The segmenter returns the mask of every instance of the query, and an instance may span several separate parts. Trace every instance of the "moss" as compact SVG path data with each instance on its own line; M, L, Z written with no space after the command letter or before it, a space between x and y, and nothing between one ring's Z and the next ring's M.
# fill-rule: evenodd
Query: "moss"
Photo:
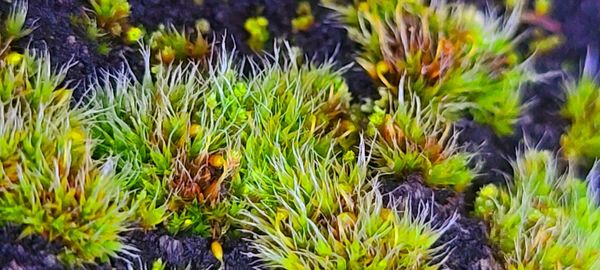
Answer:
M37 57L26 53L21 62L0 68L3 92L0 104L0 198L0 223L17 225L22 228L21 237L37 233L50 241L56 241L65 245L58 257L69 265L78 265L103 261L128 248L121 240L120 234L129 228L131 213L127 208L127 195L122 192L121 180L115 173L112 160L91 160L91 150L94 145L87 131L92 111L70 109L71 90L59 88L67 69L52 70L48 54Z
M419 97L424 104L431 104L444 109L442 113L450 120L455 120L466 115L472 116L476 122L488 125L501 135L506 135L512 133L512 126L520 112L520 99L519 88L521 84L527 81L531 72L516 53L514 37L520 14L521 6L517 7L509 17L504 19L486 15L465 4L448 4L441 2L430 4L420 0L396 0L392 1L369 0L357 1L351 6L329 5L339 13L351 39L360 45L359 56L356 61L364 68L371 77L395 95L399 95L399 90L409 92Z
M268 28L268 20L262 16L256 17L251 17L246 20L244 24L244 29L248 32L249 36L246 42L250 49L256 52L261 51L264 47L265 43L269 40L270 36Z
M564 156L574 164L589 167L596 158L600 157L600 136L598 135L600 131L600 86L590 76L585 75L576 83L573 82L568 85L566 100L561 112L563 116L569 120L570 124L565 133L561 138L561 145Z
M600 248L599 244L600 232L597 225L600 215L596 200L596 193L591 185L576 178L571 173L561 174L558 169L556 159L550 152L528 150L519 156L514 165L514 183L507 188L501 188L491 185L485 187L480 191L475 204L475 213L484 218L490 224L490 238L501 249L506 269L548 269L561 268L594 269L600 266Z
M20 0L14 2L0 25L0 64L6 61L10 62L12 59L5 59L11 52L11 44L15 41L31 33L32 29L26 27L25 24L28 8L28 2L24 0ZM13 62L19 62L18 60Z
M423 176L427 185L440 188L451 187L458 191L464 191L475 177L478 168L470 166L474 155L469 153L455 141L457 133L451 125L444 121L444 117L440 114L439 110L429 105L422 105L418 97L413 96L412 101L405 103L401 103L389 113L374 103L371 109L367 131L370 139L368 143L371 148L375 169L379 172L385 174L394 174L401 179L413 173L417 173ZM385 92L380 93L385 96Z

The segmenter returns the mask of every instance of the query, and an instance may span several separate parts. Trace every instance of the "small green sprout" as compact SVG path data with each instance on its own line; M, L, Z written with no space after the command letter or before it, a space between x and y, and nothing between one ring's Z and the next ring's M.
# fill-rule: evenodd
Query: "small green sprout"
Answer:
M120 38L126 44L132 44L139 41L144 35L144 29L134 26L129 23L129 19L131 7L127 0L89 0L92 7L92 16L88 16L88 14L84 14L80 16L73 16L71 20L74 25L84 28L87 37L91 40L100 42L99 50L103 54L107 54L110 50L108 44L111 40L103 37L110 36Z
M570 173L560 175L557 162L550 152L527 150L519 156L514 164L514 182L507 188L497 187L491 184L482 188L475 202L475 213L484 219L490 225L490 238L500 249L504 258L505 269L595 269L600 267L600 230L597 224L600 219L600 212L596 200L597 192L592 190L593 186L576 178Z
M328 5L340 14L351 39L358 43L361 47L357 61L372 78L395 95L399 95L399 90L408 91L418 96L424 104L432 103L444 109L442 113L451 121L469 114L477 122L489 125L501 135L509 135L521 109L519 89L521 84L528 80L531 72L516 53L514 36L518 25L522 3L515 8L506 19L492 17L478 11L475 7L460 3L448 4L444 2L432 4L422 0L367 0L357 2L356 6Z
M174 26L166 27L161 25L157 31L152 34L151 41L151 46L152 52L157 60L164 64L170 64L176 61L182 61L186 59L201 59L209 54L211 47L207 40L203 36L211 28L204 19L203 21L198 22L194 36L186 34L185 31L180 32L176 30Z
M99 26L115 36L121 36L124 31L127 24L127 19L129 16L131 7L127 0L90 0L90 3L93 9L95 16L97 19Z
M25 28L25 22L27 14L28 6L28 2L23 0L15 1L10 11L8 16L4 22L2 34L8 39L18 39L23 37L29 34L33 30Z
M14 2L4 22L0 23L0 62L5 54L10 52L10 46L12 42L25 36L32 32L32 28L25 28L25 21L27 16L28 6L28 2L25 0L19 0Z
M577 82L570 82L567 86L566 101L562 110L562 115L570 121L570 125L565 133L561 138L562 151L565 157L574 165L580 165L586 167L590 166L595 159L600 157L600 85L593 79L593 75L588 72L592 67L586 64L586 70L581 79ZM588 58L589 61L593 60Z
M262 16L252 17L247 19L244 24L244 29L248 32L249 36L247 40L247 45L248 43L249 48L256 52L261 51L264 47L266 42L269 40L270 36L268 28L268 20Z
M161 257L153 262L151 270L163 270L167 269L166 266L166 264L162 261Z
M303 31L307 31L311 28L315 21L310 3L311 2L299 2L296 12L298 16L291 21L293 31L296 32Z
M38 234L50 241L60 242L64 247L59 254L59 258L70 266L106 261L129 248L121 241L120 233L128 229L132 212L127 209L127 194L122 191L121 180L115 173L112 159L101 161L92 159L91 152L93 141L88 137L87 127L94 110L70 109L71 90L59 88L66 73L66 68L54 71L47 54L40 57L33 56L26 53L20 62L0 68L1 85L0 104L0 225L12 224L22 227L21 237Z
M125 34L125 39L126 43L133 43L138 41L142 38L144 34L143 30L137 27L132 27L128 29Z

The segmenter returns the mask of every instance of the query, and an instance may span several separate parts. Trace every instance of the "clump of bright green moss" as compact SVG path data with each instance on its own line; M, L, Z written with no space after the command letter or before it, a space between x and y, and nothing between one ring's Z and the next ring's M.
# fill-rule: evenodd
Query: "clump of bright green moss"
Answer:
M418 173L424 178L424 182L429 186L443 188L451 187L458 191L462 191L466 189L475 177L477 168L469 166L473 158L473 154L467 152L456 141L457 134L452 125L445 121L439 110L430 104L421 104L418 97L413 96L411 100L407 102L392 103L388 106L394 108L388 113L380 106L381 102L375 102L370 109L369 121L366 133L372 138L369 142L375 168L379 172L385 174L393 174L400 177L405 177L410 174Z
M491 185L485 186L480 191L475 204L475 213L487 221L490 227L490 239L499 247L502 252L506 269L595 269L600 267L600 209L597 203L597 191L593 190L597 180L591 179L598 176L593 173L587 183L569 173L563 174L559 171L556 159L550 152L529 150L518 157L514 165L514 179L507 189Z
M368 162L363 145L356 158L352 155L345 155L343 159L338 158L333 143L326 155L319 155L310 144L298 145L290 156L283 153L276 154L269 158L273 167L272 174L258 175L252 178L265 182L274 180L279 182L279 186L273 194L276 204L260 202L253 203L250 210L244 212L246 218L241 221L253 229L254 237L252 242L256 251L255 256L266 266L272 268L295 269L436 269L441 266L431 261L443 262L448 253L443 246L434 248L433 244L453 222L453 217L442 224L433 225L433 214L428 206L420 205L418 213L412 212L408 200L389 205L384 204L382 194L378 191L375 179L368 180ZM404 210L398 212L397 207Z
M572 82L568 84L566 94L566 101L562 109L561 113L570 123L565 133L561 138L561 142L562 152L565 158L569 160L574 165L578 165L586 167L590 167L595 159L600 158L600 86L592 76L594 74L586 74L577 82Z
M519 20L521 5L518 5L506 19L486 15L472 6L460 3L449 4L444 1L402 0L368 0L355 2L355 6L329 5L339 13L351 39L360 45L359 55L356 61L366 70L369 75L396 96L403 96L402 91L409 92L420 98L422 102L442 109L441 113L451 121L466 115L472 116L476 122L488 125L501 135L509 134L520 112L520 85L529 79L530 72L515 51L515 35Z
M71 90L60 87L67 69L53 71L48 55L32 56L26 53L20 62L0 67L0 73L2 93L0 97L0 225L18 225L22 230L21 236L38 234L50 241L57 241L65 245L58 258L69 264L82 264L105 260L128 248L122 242L119 234L128 229L131 213L128 209L128 199L122 188L122 179L115 175L114 163L110 159L92 160L91 153L94 144L87 131L92 111L74 110L70 109Z

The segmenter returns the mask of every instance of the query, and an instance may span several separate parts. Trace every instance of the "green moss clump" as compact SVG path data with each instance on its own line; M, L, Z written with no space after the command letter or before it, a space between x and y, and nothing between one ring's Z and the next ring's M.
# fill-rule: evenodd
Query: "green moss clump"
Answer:
M357 156L358 161L350 162L351 158L342 163L336 156L333 143L325 156L318 155L310 144L298 145L291 157L281 154L270 157L273 174L253 176L259 179L271 178L280 182L278 189L286 191L274 193L277 204L270 205L260 202L253 204L251 209L244 212L246 219L240 221L258 232L252 243L257 251L256 255L266 267L290 269L436 269L441 265L429 263L433 260L443 261L447 251L443 247L434 249L433 244L454 221L453 217L441 224L432 225L432 209L420 204L418 213L412 212L408 201L397 202L393 205L384 205L382 195L377 189L376 180L367 181L368 163L363 147Z
M470 166L474 156L456 143L457 134L451 125L444 121L444 117L430 105L422 105L417 97L413 97L410 102L399 104L388 113L375 103L371 110L367 131L371 148L375 169L379 172L386 174L393 174L399 177L405 177L410 174L417 173L423 176L426 184L433 187L450 187L460 192L464 191L470 184L475 177L478 168ZM385 95L386 91L380 94Z
M196 27L195 32L191 35L184 32L186 31L179 32L172 26L168 28L162 25L152 35L150 41L152 53L157 60L164 64L170 64L176 61L178 62L189 59L201 60L209 54L211 47L210 45L203 35L209 31L209 26L207 20L199 20Z
M600 157L600 85L588 76L583 76L579 82L570 84L567 90L566 102L562 110L562 115L570 121L570 125L565 133L561 138L561 145L564 156L574 164L580 165L586 167L591 166L593 160Z
M530 71L517 54L515 48L515 34L519 19L521 7L517 6L506 20L485 15L474 7L459 3L453 4L438 2L431 4L421 0L368 0L358 1L353 6L329 5L340 14L350 37L361 46L357 61L371 77L394 94L403 97L402 92L409 92L419 97L423 103L442 108L444 116L450 120L455 120L467 114L472 116L476 122L488 125L501 135L506 135L512 133L512 126L521 111L519 86L529 79Z
M519 156L514 166L514 182L507 188L500 188L493 185L486 186L481 189L475 203L475 213L488 222L490 227L490 238L500 249L505 259L506 269L595 269L600 267L600 210L596 200L597 192L592 190L592 186L569 174L560 175L556 161L550 152L529 150Z
M130 15L131 7L127 0L89 0L90 4L91 5L96 19L99 26L113 35L119 37L123 34L128 26L128 18Z
M22 230L21 237L37 234L50 241L56 241L65 245L58 257L70 266L105 260L128 248L121 241L120 234L129 228L131 213L127 208L127 194L122 191L121 180L115 173L112 160L92 160L91 153L93 142L86 131L93 111L70 110L71 89L59 88L66 73L66 69L53 72L48 54L37 58L26 53L21 62L0 68L2 94L0 98L0 225L18 225Z
M154 67L152 77L149 71L140 83L127 73L119 74L96 91L97 95L92 100L100 114L95 117L94 137L101 141L95 152L96 156L119 155L118 169L130 171L128 187L138 195L137 208L141 226L148 228L164 223L171 232L191 231L200 235L218 237L232 225L230 217L236 217L241 209L245 208L245 197L249 197L268 200L273 191L260 190L266 186L275 187L278 183L254 183L249 175L259 173L265 166L269 167L268 154L298 137L313 141L332 133L325 142L334 137L341 141L353 141L351 125L343 125L350 98L340 74L330 71L330 66L318 67L297 64L293 56L264 61L265 70L253 69L252 75L244 76L241 68L245 65L236 61L234 55L219 50L216 57L205 64L193 63Z

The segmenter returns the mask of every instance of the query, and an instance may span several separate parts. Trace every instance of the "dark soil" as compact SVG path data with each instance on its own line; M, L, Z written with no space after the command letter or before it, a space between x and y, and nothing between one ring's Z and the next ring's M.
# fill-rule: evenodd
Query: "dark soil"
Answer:
M23 269L34 270L58 270L65 269L59 261L56 255L60 252L61 246L55 243L50 243L38 236L31 236L19 239L22 229L15 227L7 226L0 229L0 269L5 270L19 270Z
M179 269L184 269L188 266L191 269L218 269L220 264L212 254L210 248L211 243L210 239L194 236L172 236L162 230L146 232L134 231L126 236L126 243L138 249L139 257L133 258L126 258L128 261L118 260L113 261L111 266L120 269L124 269L129 265L135 269L150 268L156 260L161 259L168 269L174 268ZM224 255L225 269L239 270L250 269L255 262L253 259L245 255L251 251L248 244L240 239L226 239L221 239ZM103 265L103 268L109 269L111 268Z
M397 202L409 198L412 213L417 213L420 207L426 205L434 210L433 221L434 226L441 226L455 215L455 221L434 245L438 246L445 245L451 252L444 263L444 266L450 269L501 269L493 254L493 249L488 243L485 225L479 220L467 217L467 212L462 195L450 190L438 190L427 187L423 184L422 177L418 175L410 175L405 179L387 178L383 180L380 190L385 194L385 202L393 201Z
M384 182L382 189L395 198L411 195L412 200L434 203L438 220L442 220L456 212L459 216L454 224L441 238L438 244L446 243L453 251L445 264L451 269L498 269L491 247L488 243L484 224L467 216L478 188L487 183L503 183L512 170L508 161L514 157L520 141L524 138L532 145L546 149L558 149L560 136L568 123L558 114L563 99L561 76L539 83L526 86L523 99L530 104L515 128L515 135L501 139L488 129L465 119L458 125L462 130L460 141L480 151L483 174L463 197L446 190L435 190L425 187L416 177L401 184L393 181ZM202 6L193 5L193 0L172 0L166 5L164 0L130 0L132 7L131 23L153 30L160 24L173 24L180 28L185 26L190 27L200 18L209 19L217 40L224 36L234 36L232 45L243 53L251 54L244 41L248 37L242 25L248 16L262 15L268 17L271 37L286 39L303 50L308 58L320 61L333 57L339 66L352 63L355 46L348 38L345 32L315 0L311 1L317 19L312 28L305 32L293 33L290 22L295 15L295 0L205 0ZM106 56L98 53L98 44L85 38L82 30L72 25L70 16L83 14L87 0L29 0L28 24L36 27L32 34L16 44L17 49L48 49L56 66L71 62L75 63L66 77L71 86L75 85L77 100L85 91L87 81L103 70L121 68L125 57L133 70L141 70L141 64L137 47L124 46L118 40L113 43L111 52ZM535 65L539 73L567 68L570 77L578 77L588 46L600 49L600 0L577 0L563 1L555 0L551 18L561 26L560 31L567 41L552 52L537 57ZM171 266L184 267L189 264L194 270L217 266L210 252L209 240L197 237L171 236L160 230L145 233L138 231L125 235L126 241L139 249L139 260L131 260L137 269L136 261L149 265L158 257ZM11 227L0 228L0 268L5 269L63 269L55 256L60 250L60 244L48 243L39 237L16 238L21 230ZM252 262L244 253L249 251L247 244L239 240L223 242L227 269L249 269ZM373 83L359 67L355 66L346 75L350 88L357 97L373 96L376 92ZM97 268L104 269L125 267L124 261L117 260ZM5 15L9 5L0 0L0 12ZM486 0L471 0L485 7ZM273 50L268 45L266 51Z

